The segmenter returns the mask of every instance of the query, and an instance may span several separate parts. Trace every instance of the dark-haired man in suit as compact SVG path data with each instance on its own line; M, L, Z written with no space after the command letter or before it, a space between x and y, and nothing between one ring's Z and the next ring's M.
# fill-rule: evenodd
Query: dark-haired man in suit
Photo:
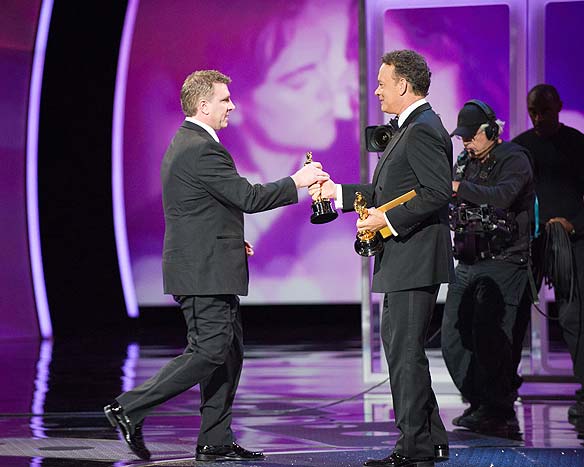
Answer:
M297 189L329 179L318 162L306 165L291 176L270 183L253 185L238 174L233 158L219 141L217 131L227 126L230 112L235 108L228 87L230 78L214 70L192 72L186 79L181 90L181 105L186 118L168 147L161 166L165 229L163 260L164 292L172 295L180 305L188 328L188 344L183 354L170 361L155 375L141 385L119 396L103 410L111 424L119 429L132 451L141 459L150 459L150 453L143 441L142 426L145 416L158 405L200 383L201 393L201 424L195 458L202 461L234 461L263 459L263 453L248 451L237 444L231 429L232 407L243 362L242 330L238 296L248 294L248 277L247 256L253 254L252 246L244 241L244 213L255 213L298 202Z
M452 247L448 223L448 204L451 194L452 142L440 119L425 100L430 84L430 71L424 58L412 50L401 50L384 54L378 76L378 86L375 92L385 113L398 115L398 130L386 148L375 169L372 184L337 185L331 180L308 188L314 199L320 192L323 197L336 199L336 205L344 210L352 210L356 191L363 193L369 206L379 206L413 189L417 192L414 198L384 213L375 208L368 209L368 218L356 221L358 230L377 231L388 226L393 234L384 241L384 250L375 258L372 291L385 293L381 330L381 335L388 364L396 423L400 435L393 452L384 459L366 461L364 465L380 467L433 467L435 462L448 458L447 434L439 415L437 402L432 389L428 361L423 347L440 285L453 279Z

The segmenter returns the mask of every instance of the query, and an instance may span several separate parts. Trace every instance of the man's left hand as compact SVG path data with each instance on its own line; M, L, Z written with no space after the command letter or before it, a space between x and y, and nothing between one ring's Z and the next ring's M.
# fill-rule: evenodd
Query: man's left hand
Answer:
M574 231L574 227L572 223L565 218L563 217L557 217L549 219L548 223L552 223L559 222L568 234L572 234Z
M368 208L368 216L365 220L358 219L356 225L359 232L366 230L374 232L379 230L387 226L387 224L384 212L383 212L376 208Z

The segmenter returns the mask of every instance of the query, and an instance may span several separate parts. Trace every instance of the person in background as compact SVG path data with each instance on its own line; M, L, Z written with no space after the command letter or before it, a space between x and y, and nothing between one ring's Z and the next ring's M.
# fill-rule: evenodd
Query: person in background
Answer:
M567 247L560 253L571 259L573 267L567 274L573 281L573 294L562 294L556 286L556 299L558 303L559 323L573 362L573 371L580 388L576 392L576 403L569 408L568 413L570 421L584 421L584 306L583 302L584 288L584 133L560 123L559 115L563 105L557 89L549 84L538 84L527 93L527 106L533 128L516 136L513 141L529 150L534 168L536 193L538 202L539 234L532 244L532 261L537 291L541 285L549 255L546 251L546 243L553 241L549 232L555 226L560 226L568 240L563 244ZM524 316L529 316L531 304L531 291L527 288L522 312Z
M534 200L533 176L527 150L514 143L501 141L502 124L489 105L479 100L470 100L464 104L458 115L457 126L452 134L461 137L464 147L455 164L452 184L453 196L450 209L451 228L454 232L454 255L458 260L455 282L449 285L443 316L441 344L443 356L449 372L456 386L470 406L461 415L453 419L453 424L473 431L514 435L520 431L514 408L516 393L514 385L516 368L512 363L513 330L519 303L528 278L528 264L531 226Z

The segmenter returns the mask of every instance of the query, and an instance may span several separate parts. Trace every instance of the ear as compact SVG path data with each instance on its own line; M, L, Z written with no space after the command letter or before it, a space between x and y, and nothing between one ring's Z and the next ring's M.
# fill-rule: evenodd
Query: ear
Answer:
M406 94L408 85L407 80L404 78L400 78L399 83L399 88L400 96L404 96Z
M208 103L206 100L202 100L199 102L198 111L205 115L208 115L209 113L209 108Z

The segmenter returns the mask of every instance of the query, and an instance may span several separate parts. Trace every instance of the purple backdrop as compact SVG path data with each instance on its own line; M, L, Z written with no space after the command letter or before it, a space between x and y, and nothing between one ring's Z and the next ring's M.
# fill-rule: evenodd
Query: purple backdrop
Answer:
M584 17L584 2L562 2L547 4L545 10L546 23L545 30L545 76L546 82L553 85L557 88L564 105L559 119L565 124L584 131L584 95L582 88L584 81L584 52L581 45L582 39L581 35L582 21Z
M1 240L2 247L0 275L0 339L38 336L39 333L31 278L27 234L25 177L26 171L26 126L30 72L37 21L40 9L40 0L9 0L2 2L2 12L0 16L0 156L2 163L0 186L0 224L2 229Z
M359 173L357 47L357 2L353 0L272 1L226 0L193 3L189 0L177 0L163 9L157 1L142 1L137 14L128 75L124 137L124 175L127 226L131 263L140 305L170 303L169 298L162 295L161 253L164 228L159 175L160 162L170 139L184 118L180 110L179 93L184 78L195 69L216 68L233 78L230 88L237 109L230 115L230 126L219 133L220 139L233 155L240 173L253 182L266 182L292 174L303 164L305 151L312 151L314 160L320 161L339 181L356 181ZM299 205L246 216L246 239L255 246L255 255L250 260L251 291L247 303L359 302L360 297L359 258L353 251L356 215L342 215L332 224L316 226L309 223L310 201L303 189Z
M183 78L196 68L218 68L234 78L231 88L237 107L230 126L219 134L243 173L255 182L286 176L302 163L304 152L311 149L338 181L355 181L358 177L357 64L357 0L299 2L250 0L196 2L177 0L163 5L155 0L140 1L130 63L125 122L125 192L132 265L141 305L168 303L162 295L160 268L163 222L160 196L159 165L166 146L182 119L178 97ZM426 55L434 74L429 99L449 130L454 128L458 109L469 98L480 98L491 104L503 121L509 118L509 14L507 5L485 6L396 9L385 11L383 49L412 47ZM4 0L0 17L0 155L3 164L1 188L2 256L0 323L0 338L39 335L31 282L27 236L25 192L26 149L25 142L30 71L40 0ZM250 300L257 303L286 302L355 302L359 300L359 258L352 252L355 214L345 214L332 224L316 226L309 225L310 202L305 197L299 205L260 215L247 216L247 237L256 247L256 256L251 260L252 290ZM529 60L545 60L545 80L557 86L564 102L561 121L584 131L584 99L581 89L584 58L578 33L584 12L584 2L527 2L531 10L545 10L545 51L528 47ZM379 123L380 113L370 124ZM372 107L379 103L370 96Z

